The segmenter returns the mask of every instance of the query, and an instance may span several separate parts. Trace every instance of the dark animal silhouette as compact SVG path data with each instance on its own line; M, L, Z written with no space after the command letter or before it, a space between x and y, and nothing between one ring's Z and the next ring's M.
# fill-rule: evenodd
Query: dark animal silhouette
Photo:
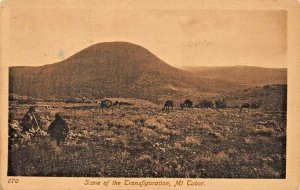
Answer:
M168 111L168 113L171 108L173 111L173 101L169 100L168 99L165 103L163 109L162 107L162 111Z
M55 116L55 120L49 125L48 130L49 135L50 133L50 138L53 139L55 139L57 141L57 145L60 146L61 142L65 141L68 135L69 129L67 124L65 120L61 117L59 113L56 113Z
M260 106L260 104L256 102L252 102L254 103L251 103L251 108L254 109L258 109Z
M112 108L113 103L112 102L112 101L106 99L102 101L101 101L99 105L100 105L100 108L103 113L103 109L105 108L109 109L107 108Z
M244 108L250 108L251 107L249 103L243 103L240 107L240 114L242 110Z
M193 104L193 102L189 99L187 99L181 104L180 105L182 109L185 108L192 108Z
M213 108L214 107L214 103L212 101L204 100L202 101L194 107L198 108Z
M127 102L117 101L112 104L115 106L131 106L134 104Z
M119 101L115 101L113 104L113 106L115 106L119 105Z
M217 110L223 109L227 107L227 104L225 99L219 99L215 101L215 106Z
M122 105L126 106L130 106L134 104L127 102L119 102L118 106L119 105L122 106Z

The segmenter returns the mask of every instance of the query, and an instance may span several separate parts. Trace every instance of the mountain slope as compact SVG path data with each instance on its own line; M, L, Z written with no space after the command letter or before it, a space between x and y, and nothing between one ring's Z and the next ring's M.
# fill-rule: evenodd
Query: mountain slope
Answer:
M189 66L182 69L193 73L204 78L211 79L224 79L231 83L235 83L249 87L266 85L269 84L287 84L287 68L266 68L250 66L239 66L219 67L215 67L193 66Z
M167 99L172 99L176 101L181 101L186 98L194 99L197 101L210 94L209 96L231 92L249 87L249 85L235 80L223 80L229 78L222 75L219 77L208 77L214 74L211 72L205 75L193 74L192 72L180 70L169 65L141 46L125 42L106 42L93 45L60 62L53 64L37 67L11 67L9 70L9 87L10 93L44 99L67 99L77 97L83 97L96 99L108 97L135 98L149 100L153 102L163 102Z
M286 111L287 105L287 85L281 84L282 85L279 84L275 85L267 85L259 87L251 88L239 91L234 92L224 95L218 97L218 99L225 99L228 105L231 106L239 106L243 104L244 103L251 103L255 102L259 103L261 108L265 110L274 111Z
M179 70L167 64L158 58L149 51L142 47L134 44L123 42L107 42L93 45L81 51L67 59L61 62L54 64L37 67L11 67L9 76L10 84L10 93L14 93L39 98L64 98L85 96L92 98L117 97L132 97L156 101L164 95L171 95L175 92L180 94L177 89L196 89L201 90L201 83L207 82L191 75L189 72Z

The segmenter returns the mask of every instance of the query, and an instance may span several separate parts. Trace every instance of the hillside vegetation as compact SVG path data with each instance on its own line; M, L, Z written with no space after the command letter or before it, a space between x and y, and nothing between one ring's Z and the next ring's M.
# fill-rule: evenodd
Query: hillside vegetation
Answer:
M39 103L38 111L44 118L43 130L47 132L47 127L54 118L55 112L60 112L69 124L70 128L70 134L65 144L59 147L44 133L32 137L27 134L21 134L14 142L9 153L10 157L9 175L26 176L53 176L108 177L172 177L195 178L285 178L285 156L286 128L280 113L271 113L265 112L261 109L254 110L250 109L245 110L240 114L238 109L231 108L219 110L213 109L199 109L195 108L183 110L176 108L168 113L161 111L161 106L140 100L136 101L130 100L133 105L116 107L112 110L106 110L102 114L96 104ZM16 109L9 110L14 116L12 125L18 126L18 122L27 110L27 106L12 103ZM48 111L43 104L51 105L53 109ZM125 99L121 101L129 101Z

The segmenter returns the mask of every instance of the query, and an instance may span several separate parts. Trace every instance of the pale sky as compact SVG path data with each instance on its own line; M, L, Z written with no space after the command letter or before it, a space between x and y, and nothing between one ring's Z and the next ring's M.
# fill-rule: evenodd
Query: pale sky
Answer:
M244 65L267 67L286 67L287 37L287 18L286 11L258 11L216 10L118 10L84 9L12 9L10 13L9 38L10 66L17 66L25 65L36 66L49 64L61 61L81 50L96 43L112 41L124 41L133 43L143 46L167 63L176 67L187 66L221 66Z

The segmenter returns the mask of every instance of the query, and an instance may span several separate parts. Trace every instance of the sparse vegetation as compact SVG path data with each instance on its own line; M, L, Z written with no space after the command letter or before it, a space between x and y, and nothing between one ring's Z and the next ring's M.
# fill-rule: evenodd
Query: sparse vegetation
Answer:
M96 102L92 100L84 97L80 97L82 98L71 98L65 101L67 103L94 103Z
M141 46L125 42L107 42L93 45L57 64L39 67L9 67L9 113L9 159L8 176L68 176L91 177L126 177L209 178L285 178L287 84L287 70L252 67L231 67L193 68L194 74L172 67ZM69 126L68 138L58 146L46 132L58 111ZM20 120L32 104L36 104L41 115L41 130L33 134L29 131L25 132L20 129ZM246 102L259 102L259 108L255 105L239 114L239 106ZM201 103L196 107L205 108L213 108L213 101L216 109L182 109L194 107L192 101ZM276 83L280 85L268 85Z
M44 126L48 125L54 118L55 112L60 112L69 125L70 133L65 143L59 147L49 137L47 133L43 132L37 136L33 136L28 133L22 134L17 123L28 109L21 105L15 101L10 103L20 108L9 110L12 116L10 120L13 131L10 139L9 162L9 175L34 176L78 176L101 177L163 177L240 178L283 178L285 174L285 151L286 131L281 114L270 113L260 109L251 109L240 116L238 108L228 108L219 110L213 109L176 109L168 113L160 111L162 106L136 100L132 106L121 106L101 113L97 105L86 107L83 103L79 108L77 104L48 102L54 109L49 110L42 106L38 106L38 111L44 120ZM48 127L44 127L45 132Z
M20 104L35 104L36 103L34 99L30 98L26 98L28 99L19 99L18 102Z

